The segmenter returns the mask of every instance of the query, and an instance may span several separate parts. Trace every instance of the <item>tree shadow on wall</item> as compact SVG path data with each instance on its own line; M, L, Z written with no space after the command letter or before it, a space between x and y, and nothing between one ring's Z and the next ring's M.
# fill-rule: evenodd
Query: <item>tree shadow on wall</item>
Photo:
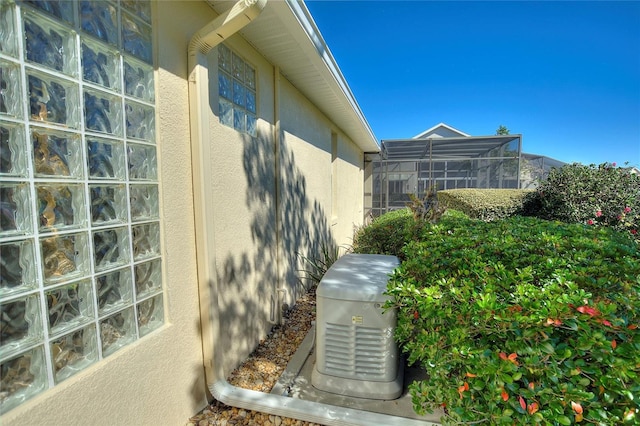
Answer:
M302 266L298 253L310 258L317 257L323 246L332 246L336 244L331 234L329 221L322 205L307 192L305 173L296 164L294 152L282 141L279 152L279 173L276 173L275 143L270 135L259 134L255 139L247 136L243 140L243 169L247 186L245 197L245 205L250 214L249 223L253 247L229 253L223 261L219 261L216 268L221 335L220 347L229 355L224 357L224 371L230 371L239 362L246 357L267 333L278 317L278 288L285 289L285 303L292 303L307 290L308 285L301 272ZM225 218L219 216L215 219L224 225ZM278 255L282 261L277 264ZM280 226L279 237L276 231Z
M297 166L294 151L287 146L283 133L280 134L279 176L276 172L275 144L271 137L262 134L255 138L245 138L243 164L248 186L246 201L248 209L254 212L251 227L253 240L258 248L259 257L256 266L265 279L279 278L281 286L285 288L293 302L306 290L308 284L301 272L302 266L299 253L311 258L318 257L322 246L332 246L336 244L332 236L328 218L322 205L307 190L305 172ZM274 255L282 257L279 270L273 275L273 265L267 265L261 262ZM279 242L276 234L278 225L280 229ZM280 205L279 212L276 204ZM314 173L310 169L307 173Z

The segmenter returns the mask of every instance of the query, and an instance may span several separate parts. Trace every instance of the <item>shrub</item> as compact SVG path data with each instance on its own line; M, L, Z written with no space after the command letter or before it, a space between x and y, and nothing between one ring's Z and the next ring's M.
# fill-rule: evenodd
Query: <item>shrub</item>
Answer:
M409 386L415 409L420 415L444 406L443 423L536 424L566 425L581 422L607 425L628 423L637 425L640 405L640 253L637 244L626 235L613 230L520 217L488 223L445 216L440 223L424 228L422 241L410 242L405 249L406 259L390 280L388 293L392 298L388 305L398 308L398 322L395 336L410 363L419 363L427 370L428 380L415 382Z
M459 210L465 212L469 217L489 221L509 217L522 212L523 206L527 196L532 190L508 189L457 189L453 190L444 190L438 191L438 196L440 203L448 208Z
M404 259L403 248L408 242L418 238L427 222L428 218L420 218L416 219L414 210L406 207L405 209L397 210L386 213L374 219L371 224L362 227L356 230L351 249L354 253L369 254L380 254L395 255L400 259ZM448 210L445 212L438 210L437 215L451 219L454 218L468 218L464 213L454 210ZM428 216L431 217L429 212Z
M594 226L606 226L632 233L639 240L640 214L640 175L630 173L628 169L605 163L598 166L592 165L587 166L575 163L551 171L547 180L542 182L526 203L527 214L546 219L559 220L569 223L582 223Z
M384 214L374 219L371 224L361 228L356 231L354 236L353 249L354 253L394 255L403 258L402 249L404 246L414 235L416 223L412 213L409 209L405 208Z

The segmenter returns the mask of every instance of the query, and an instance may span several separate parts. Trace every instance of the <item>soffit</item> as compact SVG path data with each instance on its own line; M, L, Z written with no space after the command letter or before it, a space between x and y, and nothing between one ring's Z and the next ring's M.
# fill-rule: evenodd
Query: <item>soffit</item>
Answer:
M240 34L268 60L273 64L280 67L281 74L301 92L365 152L379 151L379 145L372 131L328 48L305 5L294 0L270 0L256 19L241 30ZM233 6L233 1L207 1L218 14Z

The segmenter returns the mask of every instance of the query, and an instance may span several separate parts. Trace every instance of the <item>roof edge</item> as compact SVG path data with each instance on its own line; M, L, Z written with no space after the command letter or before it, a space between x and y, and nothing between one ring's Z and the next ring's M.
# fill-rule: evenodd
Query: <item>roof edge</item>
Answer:
M515 134L501 135L492 135L470 136L448 137L420 138L403 138L385 139L381 141L382 143L387 142L400 141L404 141L408 142L411 141L415 141L415 139L428 140L440 141L455 140L469 140L471 141L475 139L487 139L491 138L500 139L511 139L522 138L522 134L514 133Z

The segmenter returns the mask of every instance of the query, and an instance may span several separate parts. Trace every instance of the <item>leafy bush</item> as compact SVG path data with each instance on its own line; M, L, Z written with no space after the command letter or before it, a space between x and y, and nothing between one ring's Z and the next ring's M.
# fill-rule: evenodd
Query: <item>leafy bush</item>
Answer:
M598 166L592 165L587 166L575 163L551 171L547 180L541 183L535 192L531 194L526 204L527 213L544 219L559 220L569 223L583 223L595 226L607 226L631 233L640 239L638 233L640 226L640 175L630 173L628 169L605 163Z
M411 242L405 248L406 259L390 281L388 291L392 298L388 305L398 308L398 322L395 336L410 363L419 363L427 370L428 380L410 384L414 408L420 414L444 407L443 423L522 424L566 425L580 422L606 425L637 424L640 401L640 254L637 244L623 234L604 227L600 228L518 217L488 223L445 216L440 223L423 228L423 240Z
M456 189L454 190L444 190L438 191L438 196L440 203L448 208L459 210L465 212L469 217L489 221L509 217L522 211L524 202L531 190L509 189Z
M412 239L415 232L416 224L412 212L407 208L386 213L374 219L372 223L357 230L354 236L354 240L352 249L354 253L395 255L403 259L402 249L407 242Z
M396 255L400 260L404 259L403 247L409 242L419 237L429 218L431 213L427 213L427 217L417 217L415 212L411 207L386 213L374 219L371 223L356 230L351 249L353 253L370 254L379 254ZM455 210L443 211L439 209L435 214L439 217L446 217L450 219L459 218L464 219L469 217L465 214Z

